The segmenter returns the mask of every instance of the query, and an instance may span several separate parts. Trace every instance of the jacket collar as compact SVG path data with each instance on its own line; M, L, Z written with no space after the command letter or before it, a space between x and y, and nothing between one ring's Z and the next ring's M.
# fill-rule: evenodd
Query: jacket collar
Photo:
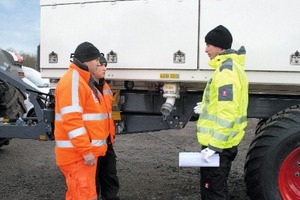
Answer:
M208 65L215 69L221 66L224 61L228 59L232 59L233 60L241 66L245 66L244 65L246 51L244 46L243 46L237 51L232 49L228 49L224 51L220 54L216 56L216 57L209 61Z
M75 70L78 71L79 75L87 82L85 83L89 83L92 77L91 76L90 72L88 70L87 66L79 62L76 62L75 59L72 63L71 61L70 68Z

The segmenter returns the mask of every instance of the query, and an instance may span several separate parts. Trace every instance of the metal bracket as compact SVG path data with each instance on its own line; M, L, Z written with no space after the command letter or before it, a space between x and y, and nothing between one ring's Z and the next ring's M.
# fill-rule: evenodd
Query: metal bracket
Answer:
M110 63L117 63L118 60L117 53L115 53L115 52L111 50L107 55L107 62Z
M185 62L185 53L179 50L178 51L174 53L173 58L173 62L175 63L184 64Z
M297 51L293 54L291 54L290 59L290 64L293 65L300 65L300 55L299 51Z
M53 50L49 55L49 63L58 63L58 57L57 52L56 54Z

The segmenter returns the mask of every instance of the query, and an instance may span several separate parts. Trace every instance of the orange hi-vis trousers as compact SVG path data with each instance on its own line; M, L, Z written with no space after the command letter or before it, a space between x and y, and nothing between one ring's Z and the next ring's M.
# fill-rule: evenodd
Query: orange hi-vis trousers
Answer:
M96 188L95 177L97 164L90 166L84 164L83 160L75 163L74 164L59 166L65 177L67 188L65 199L66 200L96 200L97 198Z

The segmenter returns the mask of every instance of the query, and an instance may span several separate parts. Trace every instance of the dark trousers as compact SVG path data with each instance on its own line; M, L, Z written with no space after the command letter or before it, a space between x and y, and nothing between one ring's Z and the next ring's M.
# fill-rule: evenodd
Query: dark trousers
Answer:
M117 176L116 159L116 155L112 144L109 142L107 151L105 156L102 156L98 158L97 170L96 175L96 188L98 196L105 200L107 199L110 200L110 199L117 200L119 199L117 195L117 194L119 190L119 180Z
M230 199L228 190L228 186L227 184L228 178L231 168L232 162L235 158L237 154L238 150L237 147L234 147L229 149L225 149L219 154L220 156L220 166L218 167L204 167L200 168L200 176L201 174L200 180L201 196L202 200L228 200Z

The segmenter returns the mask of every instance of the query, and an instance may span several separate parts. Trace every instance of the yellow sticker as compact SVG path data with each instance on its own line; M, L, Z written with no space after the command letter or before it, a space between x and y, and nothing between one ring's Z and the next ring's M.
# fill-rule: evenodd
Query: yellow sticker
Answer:
M164 73L166 74L160 74L160 78L167 79L179 79L180 75L179 77L179 74L168 74Z

